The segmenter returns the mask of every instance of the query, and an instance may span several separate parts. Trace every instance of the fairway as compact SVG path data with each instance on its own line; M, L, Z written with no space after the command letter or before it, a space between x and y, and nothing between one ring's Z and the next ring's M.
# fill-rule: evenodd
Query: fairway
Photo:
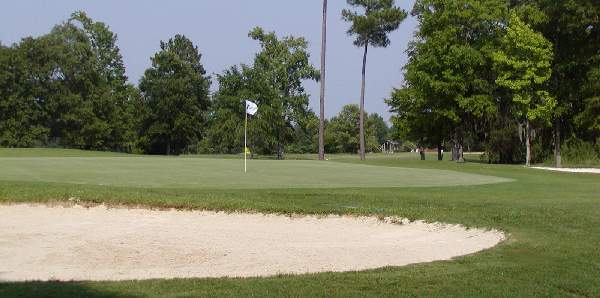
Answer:
M311 188L332 188L421 187L475 185L509 182L511 179L484 175L461 173L447 170L373 166L345 163L304 160L277 161L269 160L249 160L248 165L248 174L243 174L243 161L235 159L142 157L18 157L0 158L1 165L0 180L6 181L62 183L95 185L162 188L248 189Z

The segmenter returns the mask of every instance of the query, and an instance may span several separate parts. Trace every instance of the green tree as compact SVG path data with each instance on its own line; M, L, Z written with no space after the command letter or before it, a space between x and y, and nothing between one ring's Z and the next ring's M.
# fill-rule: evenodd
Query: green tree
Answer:
M599 61L597 58L600 51L600 7L596 1L588 0L558 1L544 0L539 0L534 2L545 17L539 22L535 22L535 28L543 33L548 40L553 43L554 59L552 65L552 75L550 79L548 88L552 96L556 98L557 104L554 120L554 137L556 166L561 167L561 131L565 131L588 141L593 141L594 136L588 128L579 126L579 120L590 114L586 111L590 104L590 79L596 79L592 73Z
M376 113L374 113L369 115L367 121L372 128L377 144L382 144L389 139L389 128L382 116Z
M472 0L417 0L412 13L417 18L419 25L415 41L410 44L408 49L409 61L404 68L404 86L393 93L389 103L395 113L394 124L404 136L424 146L440 146L447 139L451 139L453 146L453 159L461 162L465 132L479 133L486 127L497 112L496 101L502 99L496 95L495 75L492 69L491 53L497 44L502 32L498 25L504 18L507 9L505 1L499 0L476 1Z
M561 134L570 135L592 142L597 138L593 130L595 110L594 99L599 94L594 87L594 69L599 65L600 41L600 6L589 0L558 1L546 0L521 1L485 0L417 0L412 13L420 21L416 37L409 47L409 62L405 67L404 86L395 92L389 102L395 113L393 120L396 134L406 134L411 133L416 141L432 138L438 130L432 127L444 128L449 127L451 132L442 132L446 139L453 133L452 141L460 152L464 138L472 138L475 143L484 142L491 162L516 162L527 158L519 138L518 128L525 118L520 117L520 107L513 102L512 91L497 84L493 57L500 44L506 30L509 8L552 43L554 58L551 65L552 75L542 86L558 103L553 112L553 129L549 127L547 122L536 127L536 155L542 159L551 151L553 139L556 162L560 167L560 152Z
M360 120L360 110L358 105L345 105L339 113L339 114L331 118L326 127L326 148L328 152L337 153L357 153L360 149L360 143L358 123ZM370 116L366 114L363 119L368 119L365 124L366 139L366 147L368 152L373 152L378 150L380 144L377 139L376 124L375 118L381 118L375 114Z
M290 143L286 150L292 153L318 153L319 141L318 143L320 119L312 110L307 110L305 115L300 118L298 122L294 124L294 135L292 143Z
M103 149L95 142L86 142L86 136L92 139L103 140L103 138L84 129L96 123L96 115L93 110L94 105L96 85L94 64L95 60L91 44L84 31L69 21L53 28L51 32L38 38L24 38L17 47L26 63L22 65L26 79L35 83L25 84L31 94L22 94L21 99L32 96L42 108L43 114L42 125L48 129L47 139L44 143L87 149Z
M116 44L117 38L104 23L91 21L83 12L76 12L68 21L53 28L50 33L37 38L25 38L12 49L14 54L9 61L14 86L4 90L11 90L12 95L4 98L14 101L7 105L11 110L6 113L22 119L10 122L12 127L16 124L29 129L20 129L29 133L20 132L22 141L12 144L17 146L46 145L58 145L85 149L108 150L125 150L125 144L130 134L130 122L128 89L133 88L126 83L125 70ZM29 107L19 112L25 106Z
M130 142L133 135L131 123L133 121L131 113L131 90L133 86L127 83L122 55L117 44L117 36L103 22L96 22L91 19L82 10L72 14L69 22L81 29L87 38L93 58L90 67L94 70L90 74L88 80L92 85L90 99L92 103L93 116L83 123L82 130L87 148L102 149L124 150Z
M553 138L546 132L550 129L544 128L539 129L539 133L544 136L542 145L547 152L551 147L551 140L554 144L554 154L557 168L561 166L561 148L562 134L566 137L573 136L593 142L593 136L587 128L580 126L581 115L588 105L586 99L589 95L589 78L588 73L596 66L598 61L595 57L600 47L600 7L595 0L586 0L557 1L549 0L535 0L533 1L511 1L512 6L520 18L535 30L541 32L553 45L554 58L552 65L552 75L547 84L547 88L551 95L556 98L557 104L554 115L552 131Z
M48 144L85 149L105 149L99 148L106 135L103 130L97 134L93 133L92 127L106 127L106 123L97 120L94 108L98 93L96 93L95 60L91 44L85 32L79 28L72 22L68 21L53 28L49 34L36 38L27 38L22 40L19 46L25 55L30 64L30 77L38 82L35 87L35 95L42 105L45 113L44 125L49 129Z
M600 150L600 67L596 67L589 71L587 78L587 83L583 86L584 104L584 108L575 118L575 124L590 135Z
M28 61L18 46L8 48L0 45L0 146L9 147L29 147L33 146L45 137L48 131L43 125L44 113L42 105L35 96L35 89L33 82L30 78Z
M230 154L243 152L244 128L244 120L245 108L243 100L253 98L266 93L271 89L265 84L258 84L252 74L252 69L247 66L243 65L239 67L234 66L217 75L217 79L219 88L212 98L211 102L207 135L201 146L201 151L205 153L223 153ZM254 119L249 120L251 130L255 126ZM257 119L262 113L262 106L259 106L260 114L256 115ZM254 131L248 135L252 136Z
M210 80L200 62L201 56L196 47L186 36L176 34L174 38L160 44L161 50L152 57L152 67L146 70L140 81L140 86L146 111L140 132L140 144L146 153L161 154L180 154L186 151L191 146L196 146L203 136L206 122L206 115L209 105L209 94Z
M249 33L249 37L259 42L261 49L256 55L252 66L233 67L218 76L219 88L213 99L213 108L211 112L211 126L209 134L210 143L205 142L203 147L209 152L239 152L242 138L244 113L243 100L248 99L255 101L259 106L259 113L249 121L249 145L253 148L253 152L264 154L277 154L278 158L283 158L284 149L294 141L295 127L310 122L305 119L310 115L308 107L309 99L302 82L308 80L317 80L320 74L309 62L308 44L304 38L286 37L279 39L274 32L266 33L260 28L255 28Z
M261 44L261 51L255 57L253 68L255 74L267 82L274 90L278 98L267 99L270 103L263 104L262 113L271 124L265 123L266 127L271 126L270 130L275 134L275 142L266 142L265 145L275 146L278 158L283 158L283 149L290 140L291 124L296 123L305 115L308 108L308 97L302 84L303 80L318 80L319 72L309 62L308 44L304 38L285 37L279 40L274 32L267 33L257 26L248 35ZM267 140L261 138L261 142Z
M418 88L410 87L393 90L391 98L386 101L394 115L392 118L393 129L391 133L395 139L416 141L418 146L423 147L438 147L438 160L442 159L442 149L444 143L452 133L451 130L453 124L448 117L444 108L436 105L440 101L428 100L425 94L419 93ZM407 75L413 75L413 73L407 73Z
M364 48L362 67L362 76L360 106L359 137L360 135L360 156L361 160L365 160L365 139L364 106L367 54L369 45L376 47L386 47L390 44L390 40L386 34L397 29L402 21L407 17L407 13L403 10L395 6L393 0L347 0L348 4L354 7L360 7L364 10L364 14L345 9L341 12L344 20L351 23L351 27L348 31L348 35L357 35L353 45Z
M553 117L556 101L543 86L551 78L551 65L553 57L552 44L540 33L534 31L528 25L521 21L516 14L512 14L508 26L506 35L502 39L500 50L493 55L495 68L498 72L497 84L508 89L512 92L512 100L518 107L518 116L523 118L525 122L526 166L531 166L531 146L532 132L531 125L533 121L543 125L549 123Z

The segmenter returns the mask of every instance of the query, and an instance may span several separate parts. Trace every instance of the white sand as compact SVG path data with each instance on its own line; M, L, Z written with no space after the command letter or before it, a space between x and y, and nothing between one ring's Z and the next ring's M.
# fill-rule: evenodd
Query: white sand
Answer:
M454 225L428 224L421 222L398 224L380 221L374 218L297 216L293 217L256 214L230 214L213 212L157 211L138 209L108 209L104 207L51 207L35 205L0 205L0 281L51 280L122 280L160 278L269 276L281 273L298 274L313 272L359 270L449 259L493 247L505 238L501 232L469 229Z
M600 174L600 168L564 168L544 167L531 167L535 169L554 171L562 172L575 173L589 173Z

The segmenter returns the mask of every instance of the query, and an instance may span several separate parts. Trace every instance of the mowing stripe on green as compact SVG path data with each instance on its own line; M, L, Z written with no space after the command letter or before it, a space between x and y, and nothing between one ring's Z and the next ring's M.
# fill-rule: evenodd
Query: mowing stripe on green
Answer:
M243 174L243 160L153 157L25 157L23 158L0 158L0 180L14 181L48 182L116 186L149 187L160 187L228 189L308 188L423 187L474 185L507 182L514 180L504 178L439 170L373 166L366 165L300 160L281 161L261 160L249 160L248 165L249 173Z

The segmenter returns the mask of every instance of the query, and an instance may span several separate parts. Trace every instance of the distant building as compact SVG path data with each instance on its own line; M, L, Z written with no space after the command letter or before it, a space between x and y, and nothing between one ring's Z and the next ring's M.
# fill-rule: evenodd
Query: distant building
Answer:
M401 147L401 143L397 141L391 140L387 140L380 146L380 150L382 153L393 154L397 152L400 152L402 148Z

